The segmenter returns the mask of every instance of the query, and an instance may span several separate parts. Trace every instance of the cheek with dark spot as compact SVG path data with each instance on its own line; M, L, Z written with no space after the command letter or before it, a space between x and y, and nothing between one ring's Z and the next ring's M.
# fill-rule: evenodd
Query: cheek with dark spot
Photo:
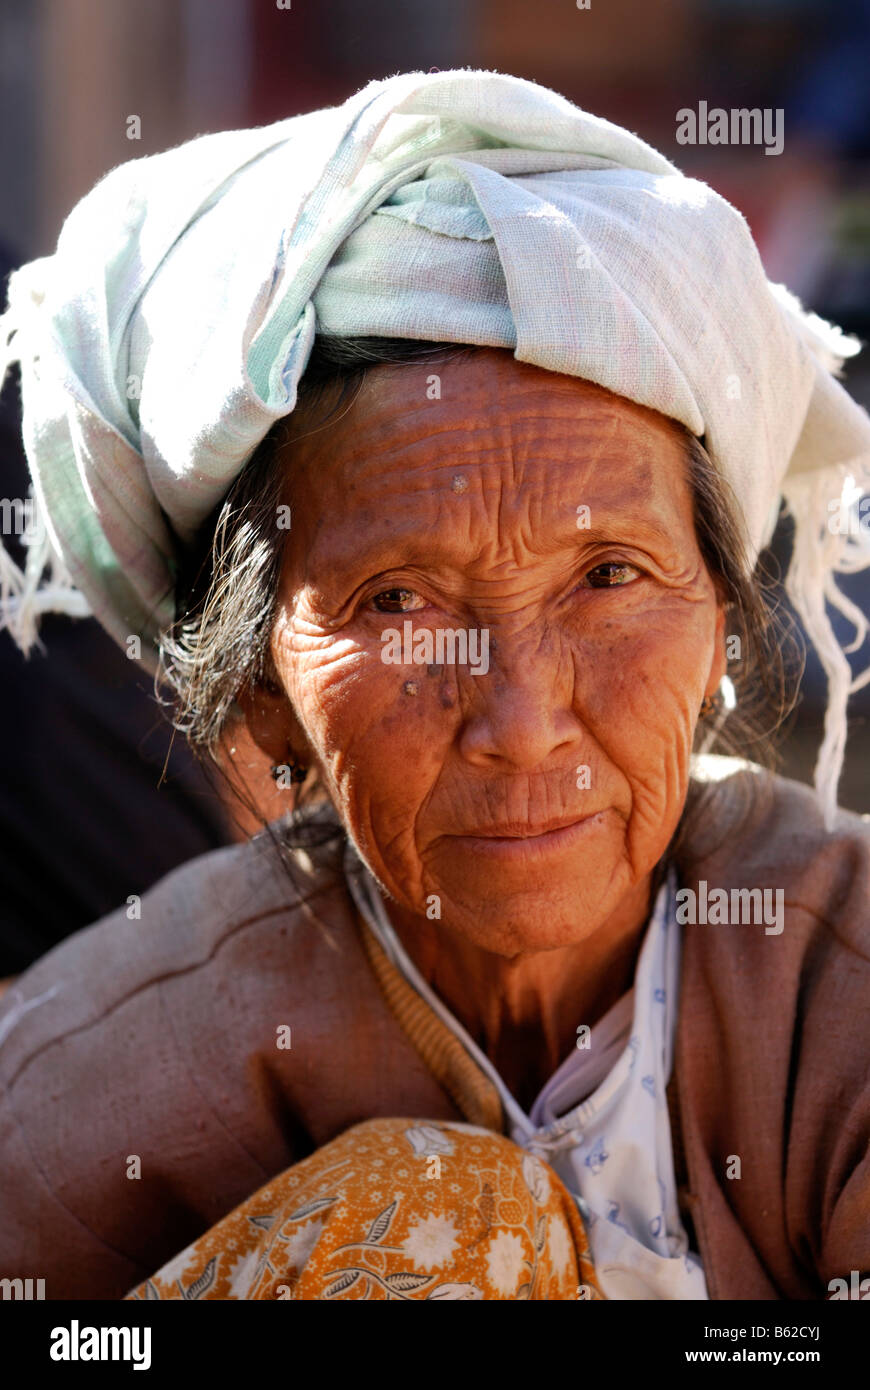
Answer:
M399 713L384 714L378 722L378 727L381 734L389 736L395 732L401 731L404 726L404 712Z
M397 734L406 734L409 728L416 724L425 724L430 715L427 711L428 701L424 698L427 692L419 680L407 680L401 683L399 694L392 713L383 717L379 722L380 728L385 731L395 728Z

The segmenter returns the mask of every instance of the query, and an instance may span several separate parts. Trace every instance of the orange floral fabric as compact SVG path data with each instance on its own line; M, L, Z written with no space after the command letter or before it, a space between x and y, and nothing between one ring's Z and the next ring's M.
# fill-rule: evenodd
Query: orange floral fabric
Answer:
M465 1123L380 1119L355 1126L257 1191L209 1231L127 1295L127 1299L320 1300L600 1300L583 1222L573 1199L552 1168L500 1135Z

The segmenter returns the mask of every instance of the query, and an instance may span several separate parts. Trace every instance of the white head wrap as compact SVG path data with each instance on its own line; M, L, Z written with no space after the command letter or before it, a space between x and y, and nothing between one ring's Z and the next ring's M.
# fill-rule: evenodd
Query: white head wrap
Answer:
M781 496L797 520L789 589L829 676L829 707L816 781L830 817L843 755L846 700L858 684L827 620L826 599L856 623L855 650L867 632L865 617L837 590L832 574L867 567L870 554L847 530L828 527L836 498L870 484L870 420L831 375L859 347L768 282L743 216L705 185L688 178L640 139L533 83L494 73L463 70L374 81L343 105L251 130L203 136L163 154L129 162L111 172L70 212L53 255L28 263L11 276L1 349L22 365L23 429L39 519L23 574L0 547L0 617L27 650L42 611L92 612L119 642L138 634L146 664L154 670L156 633L174 618L173 581L177 559L277 419L292 412L315 332L423 338L513 348L517 359L591 380L681 422L700 438L741 504L752 563L772 532Z

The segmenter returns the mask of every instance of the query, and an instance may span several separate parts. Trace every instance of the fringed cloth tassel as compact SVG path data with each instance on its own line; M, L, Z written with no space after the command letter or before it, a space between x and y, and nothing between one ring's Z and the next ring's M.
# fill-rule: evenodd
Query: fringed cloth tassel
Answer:
M67 569L52 542L38 492L27 499L27 522L21 538L27 553L22 567L18 565L4 543L0 545L0 630L6 629L24 653L28 655L35 645L39 645L38 630L43 613L54 612L76 618L90 616L91 608L86 598L73 584ZM0 318L0 390L5 383L10 366L21 359L22 314L16 305L8 309Z
M854 574L870 568L870 533L865 528L870 518L859 517L854 505L863 494L870 492L870 462L787 479L785 497L795 525L793 553L786 580L786 590L827 675L828 693L823 739L817 757L814 780L827 828L832 830L837 804L837 788L844 758L847 735L847 706L849 697L870 682L870 663L854 678L848 656L860 649L868 636L867 616L837 587L836 574ZM836 637L826 604L841 614L855 627L855 638L843 648Z

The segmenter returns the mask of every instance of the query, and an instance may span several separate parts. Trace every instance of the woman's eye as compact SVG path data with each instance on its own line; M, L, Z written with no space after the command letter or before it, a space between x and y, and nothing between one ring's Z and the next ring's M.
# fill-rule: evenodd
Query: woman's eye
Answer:
M424 606L425 602L420 595L408 589L398 587L382 591L373 597L372 601L379 611L386 613L409 612ZM409 605L416 599L412 609Z
M588 571L581 582L581 587L600 588L609 588L629 583L638 578L639 572L634 566L621 562L608 561L598 565Z

